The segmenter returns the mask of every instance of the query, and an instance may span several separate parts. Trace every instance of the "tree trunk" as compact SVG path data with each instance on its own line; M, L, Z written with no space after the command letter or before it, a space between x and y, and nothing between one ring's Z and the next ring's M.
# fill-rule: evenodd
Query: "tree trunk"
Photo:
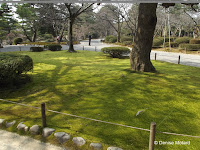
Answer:
M69 47L68 52L77 52L74 50L73 43L73 26L74 20L71 18L70 17L68 24L68 35L69 43Z
M132 50L130 54L130 57L131 69L135 71L149 72L153 72L156 70L155 69L150 60L150 55L152 47L154 31L155 31L155 27L157 22L156 11L157 6L156 2L155 4L140 3L139 6L138 24L136 36L134 41L135 43Z
M37 33L37 29L34 29L32 40L32 42L35 42L36 41Z

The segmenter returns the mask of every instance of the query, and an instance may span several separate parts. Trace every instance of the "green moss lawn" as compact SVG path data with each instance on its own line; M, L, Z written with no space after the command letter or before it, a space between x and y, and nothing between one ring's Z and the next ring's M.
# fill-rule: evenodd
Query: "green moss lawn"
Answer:
M158 72L156 73L136 73L130 71L129 59L114 59L106 56L99 52L95 52L79 51L79 53L68 53L65 51L54 52L47 51L43 52L13 52L24 55L29 55L34 60L34 71L27 73L32 77L32 82L28 83L24 86L0 90L0 98L18 102L39 107L41 102L45 102L47 108L58 111L101 120L149 129L150 123L153 121L157 123L157 130L171 132L194 135L200 136L200 68L179 65L157 61L153 63ZM48 126L54 128L58 131L64 131L71 134L73 137L77 136L81 136L89 142L97 142L104 143L105 147L111 145L120 147L126 150L144 149L148 149L149 132L99 123L48 112L47 115L47 122ZM40 110L9 104L4 102L0 102L0 118L4 118L10 120L24 121L25 124L31 126L34 124L42 125L40 113ZM200 148L200 139L170 135L165 135L157 133L156 140L161 141L191 141L190 145L157 146L154 148L164 150L173 149L177 150L181 149L194 150ZM148 109L136 117L137 112L148 107ZM53 141L53 135L46 140ZM89 149L88 146L79 149Z

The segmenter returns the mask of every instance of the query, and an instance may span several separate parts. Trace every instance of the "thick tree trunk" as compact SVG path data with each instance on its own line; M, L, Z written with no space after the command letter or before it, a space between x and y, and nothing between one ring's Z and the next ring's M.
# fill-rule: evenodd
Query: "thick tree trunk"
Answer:
M157 5L156 3L154 4L140 3L139 5L139 9L138 24L136 36L134 41L135 43L131 52L130 57L131 69L135 71L149 72L153 72L156 70L155 69L150 60L150 55L152 47L153 37L157 21L156 12Z
M69 43L69 47L68 52L77 52L74 50L73 43L73 24L74 22L72 18L70 18L68 24L68 35Z
M36 41L37 33L37 29L34 29L32 40L32 42L35 42Z

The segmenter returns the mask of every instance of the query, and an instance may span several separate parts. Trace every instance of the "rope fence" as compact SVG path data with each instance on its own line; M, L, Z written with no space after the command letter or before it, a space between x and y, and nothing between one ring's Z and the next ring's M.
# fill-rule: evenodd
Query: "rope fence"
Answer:
M42 120L43 128L46 127L46 116L45 111L46 111L58 114L74 117L87 120L103 123L112 125L124 127L134 129L150 132L149 145L149 150L153 150L154 148L155 134L158 133L169 135L181 136L186 137L196 138L200 138L200 136L189 135L185 134L174 133L168 132L156 131L156 123L154 122L151 123L150 128L151 129L147 129L136 127L131 126L122 124L115 123L101 120L86 117L70 114L61 112L48 109L45 109L45 103L41 103L41 107L37 107L25 104L20 103L7 100L3 99L0 99L0 101L5 102L6 102L23 106L38 109L40 109L42 114Z

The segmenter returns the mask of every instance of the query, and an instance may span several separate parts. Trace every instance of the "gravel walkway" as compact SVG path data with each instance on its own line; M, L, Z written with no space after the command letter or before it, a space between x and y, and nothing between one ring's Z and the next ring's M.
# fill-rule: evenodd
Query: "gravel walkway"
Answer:
M21 136L15 133L7 132L9 131L0 130L0 150L68 150L57 146L52 145L48 143L44 143L39 141L26 136Z
M173 63L177 64L179 55L180 55L180 64L185 65L197 67L200 67L200 55L184 54L180 53L166 52L160 51L156 51L152 50L151 55L151 59L154 60L155 58L155 54L156 52L157 60ZM99 51L104 47L117 46L115 45L108 44L102 43L101 44L100 39L93 39L91 42L91 46L88 45L89 42L87 40L83 41L81 41L81 44L75 45L74 44L74 49L77 50L82 50L95 51ZM15 46L16 45L6 45L8 46L4 46L4 48L0 48L0 52L4 52L21 51L29 51L31 46L30 45L26 46L19 45ZM68 48L68 46L66 45L62 45L62 50L67 50Z

